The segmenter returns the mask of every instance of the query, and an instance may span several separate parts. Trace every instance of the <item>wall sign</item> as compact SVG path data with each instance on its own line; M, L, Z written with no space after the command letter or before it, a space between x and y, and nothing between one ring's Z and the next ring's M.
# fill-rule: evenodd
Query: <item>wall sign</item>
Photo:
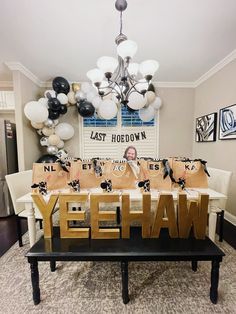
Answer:
M147 137L145 131L130 133L132 134L116 134L100 133L102 132L91 131L90 138L92 140L99 141L103 141L118 143L125 143L134 142L142 140L147 140Z

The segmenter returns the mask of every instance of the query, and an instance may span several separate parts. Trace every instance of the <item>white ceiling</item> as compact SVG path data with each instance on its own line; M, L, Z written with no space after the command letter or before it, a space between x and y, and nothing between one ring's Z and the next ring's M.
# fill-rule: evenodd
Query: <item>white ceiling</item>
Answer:
M42 81L50 80L54 77L60 75L71 81L87 81L86 72L95 66L97 58L103 55L116 55L116 47L114 41L119 31L119 13L114 6L115 0L4 0L0 0L0 81L11 80L11 73L2 62L9 61L19 61ZM160 68L155 80L167 82L191 82L196 80L236 48L236 0L128 0L128 8L123 14L123 32L131 39L135 40L138 45L138 52L134 59L137 63L147 59L157 59L160 63Z

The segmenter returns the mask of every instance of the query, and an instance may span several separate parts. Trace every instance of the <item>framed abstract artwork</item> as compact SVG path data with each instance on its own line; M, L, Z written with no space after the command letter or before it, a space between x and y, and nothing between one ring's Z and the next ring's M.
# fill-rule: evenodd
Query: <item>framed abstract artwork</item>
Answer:
M196 125L195 138L196 142L211 142L216 141L216 137L217 119L217 112L209 114L196 118Z
M219 116L219 138L220 140L231 139L236 139L236 104L220 109Z

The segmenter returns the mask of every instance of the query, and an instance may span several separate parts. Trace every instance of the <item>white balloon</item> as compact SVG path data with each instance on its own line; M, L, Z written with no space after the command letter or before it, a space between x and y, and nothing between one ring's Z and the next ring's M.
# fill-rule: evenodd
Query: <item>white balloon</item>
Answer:
M54 133L54 128L51 128L45 127L42 129L42 133L46 136L49 136Z
M68 103L68 99L67 95L66 95L63 93L59 93L57 96L57 98L61 104L66 105Z
M75 105L76 104L75 93L72 91L67 94L68 100L71 105Z
M96 110L97 109L98 109L100 104L102 101L102 99L98 96L97 96L92 100L92 104Z
M60 149L64 147L64 141L63 140L59 140L61 141L57 144L57 148Z
M60 137L58 135L54 134L53 134L49 136L48 141L49 145L57 146L58 145L60 141Z
M38 102L39 102L45 106L47 109L48 107L48 98L43 97L39 99Z
M86 96L84 92L82 91L78 91L75 93L75 97L76 101L78 101L86 99Z
M85 93L88 93L91 89L91 85L87 82L83 82L81 85L81 91Z
M160 97L156 97L156 99L149 105L151 106L156 110L157 110L161 107L162 103L162 101Z
M116 103L114 101L110 100L106 99L108 100L103 100L100 104L98 111L99 116L107 120L114 118L117 114L117 110L118 111Z
M46 107L41 103L40 103L37 101L31 101L27 103L24 108L24 112L27 118L33 122L40 123L45 121L48 117L48 111Z
M92 102L95 97L97 97L97 93L93 91L89 91L87 94L87 98L86 96L88 102Z
M50 98L56 98L56 92L53 90L47 90L44 92L44 96L49 99Z
M155 101L156 97L155 93L151 91L147 91L145 95L145 97L148 105L149 104L150 104Z
M136 92L132 92L134 93L131 93L128 100L129 100L128 105L131 108L135 110L136 110L140 109L144 107L146 103L146 100L144 96Z
M31 120L31 124L33 128L38 129L42 129L44 127L44 123L40 123L32 122Z
M155 115L155 111L153 107L149 106L148 108L144 108L139 110L139 115L140 119L144 122L148 122L152 120L153 119Z
M74 129L70 124L66 123L59 123L55 128L55 134L56 134L61 138L59 139L66 140L67 140L73 137L74 133Z

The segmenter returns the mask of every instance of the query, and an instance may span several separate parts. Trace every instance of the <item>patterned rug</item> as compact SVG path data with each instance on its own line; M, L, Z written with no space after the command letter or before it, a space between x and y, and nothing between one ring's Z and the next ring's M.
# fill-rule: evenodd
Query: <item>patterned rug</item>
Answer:
M130 301L127 305L123 304L121 296L121 277L120 264L116 262L57 262L57 272L51 273L48 262L39 262L41 302L38 306L33 305L29 264L24 256L29 248L28 234L23 237L24 245L21 249L17 243L4 255L0 259L0 313L10 314L21 313L100 313L179 313L236 313L236 251L226 243L217 243L226 254L220 268L219 297L217 305L212 304L209 299L210 277L210 262L200 262L196 273L191 270L190 262L137 262L129 264L129 287ZM37 237L42 233L38 230Z

